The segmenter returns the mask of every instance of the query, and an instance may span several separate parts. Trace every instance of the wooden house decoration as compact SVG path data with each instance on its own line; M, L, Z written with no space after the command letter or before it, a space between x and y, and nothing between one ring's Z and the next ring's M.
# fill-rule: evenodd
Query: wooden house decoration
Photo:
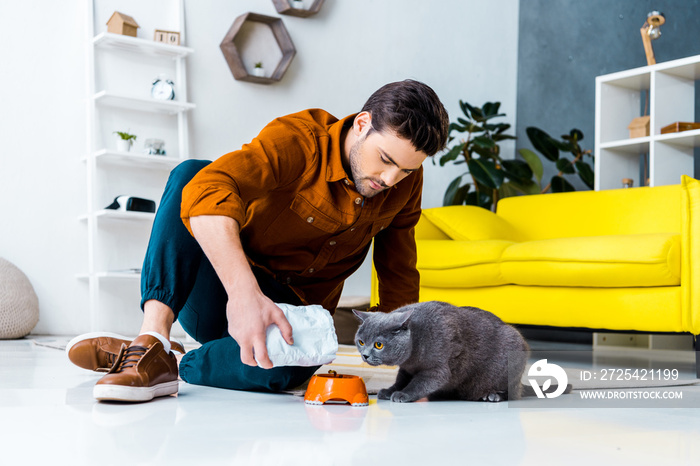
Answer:
M132 17L119 12L115 11L106 24L108 25L108 32L118 34L134 37L136 37L139 26Z
M634 118L628 127L629 131L629 135L630 139L648 136L650 135L650 116L643 116L641 117Z

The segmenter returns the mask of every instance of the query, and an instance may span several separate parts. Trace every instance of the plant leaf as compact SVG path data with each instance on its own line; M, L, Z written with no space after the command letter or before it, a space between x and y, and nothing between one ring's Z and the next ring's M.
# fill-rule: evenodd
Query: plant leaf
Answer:
M562 177L557 175L552 178L551 181L552 192L568 192L575 191L575 188L567 180Z
M500 102L486 102L483 106L483 112L484 116L493 116L497 114L500 106Z
M483 114L481 109L477 107L474 107L469 104L465 102L464 103L464 104L468 110L471 115L471 119L478 121L483 118Z
M516 136L501 134L495 134L491 136L494 141L499 141L508 139L515 140L518 138Z
M467 195L466 204L468 205L472 205L484 208L490 211L493 203L492 197L486 194L481 191L477 192L471 192Z
M462 133L466 132L467 131L467 127L466 126L462 126L456 123L452 122L449 126L448 129L448 133L452 133L452 131L456 131Z
M545 132L535 127L528 127L526 130L526 134L537 151L541 152L549 161L556 161L559 157L559 149L556 141Z
M478 136L473 139L474 144L484 148L492 149L492 148L496 147L496 143L490 138L486 136Z
M499 194L499 198L512 197L516 196L521 192L515 188L512 182L508 181L503 183L498 190Z
M594 189L594 171L587 162L577 161L575 164L580 178L589 189Z
M523 182L531 180L533 175L533 171L526 162L519 160L515 159L513 160L505 160L502 162L503 170L505 174L509 179L517 181Z
M471 106L467 103L462 101L463 100L459 100L459 104L463 112L467 118L472 119L471 113L470 110Z
M444 166L447 162L452 161L458 158L467 143L462 143L452 147L448 152L440 157L440 166Z
M531 169L538 183L541 184L543 173L543 166L539 156L532 151L528 149L520 149L519 152Z
M456 205L455 200L456 194L460 186L464 173L455 178L448 186L445 193L443 201L444 206Z
M497 189L503 183L504 175L502 171L497 169L494 163L490 161L478 159L471 159L468 163L468 165L470 172L477 182L486 187L493 189Z
M510 185L519 192L526 195L539 194L542 188L539 184L531 180L521 183L514 181L509 181Z
M575 173L575 170L573 165L569 159L565 158L560 158L560 159L556 161L556 166L559 171L566 174L571 174Z

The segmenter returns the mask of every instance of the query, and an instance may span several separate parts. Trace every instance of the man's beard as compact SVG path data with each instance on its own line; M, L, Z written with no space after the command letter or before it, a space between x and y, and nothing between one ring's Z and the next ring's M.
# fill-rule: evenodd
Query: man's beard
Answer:
M380 180L367 177L363 177L359 164L359 150L365 138L362 138L354 143L350 151L349 157L351 173L357 191L363 196L367 198L370 198L382 192L382 190L376 190L371 187L370 180L383 188L387 189L387 186Z

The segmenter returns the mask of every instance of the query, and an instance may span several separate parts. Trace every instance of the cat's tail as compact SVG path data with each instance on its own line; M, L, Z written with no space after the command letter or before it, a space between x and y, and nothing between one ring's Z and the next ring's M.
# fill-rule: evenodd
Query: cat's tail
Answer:
M521 397L536 397L537 394L532 386L523 384L522 385ZM558 389L558 384L553 384L548 388L546 393L552 393ZM567 384L566 388L563 394L569 394L573 388L572 384Z

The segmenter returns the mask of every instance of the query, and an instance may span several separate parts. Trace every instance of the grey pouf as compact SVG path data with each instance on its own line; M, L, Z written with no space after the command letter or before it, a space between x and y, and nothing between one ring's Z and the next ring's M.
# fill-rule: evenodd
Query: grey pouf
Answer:
M32 331L39 319L39 307L38 298L30 282L23 272L7 260L0 258L0 339L12 339L24 337Z

